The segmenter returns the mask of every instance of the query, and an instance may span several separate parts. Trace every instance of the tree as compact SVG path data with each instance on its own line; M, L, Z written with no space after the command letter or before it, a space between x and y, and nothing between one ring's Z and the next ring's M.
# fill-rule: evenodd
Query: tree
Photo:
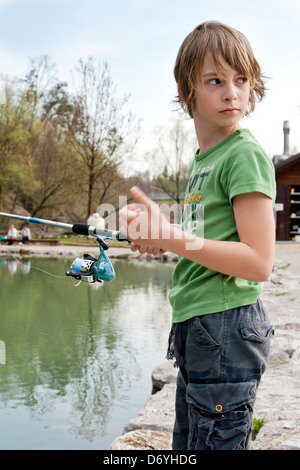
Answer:
M189 175L190 164L195 151L196 145L195 139L191 131L186 128L186 121L179 120L172 122L170 129L160 128L157 133L158 137L158 147L154 153L154 166L156 169L154 176L155 185L162 189L178 204L180 204L182 194L186 187Z
M17 198L17 190L21 187L25 187L27 178L29 179L32 175L32 161L30 151L30 147L28 143L29 133L28 129L26 125L29 117L28 110L22 91L19 86L18 82L3 77L2 102L0 106L0 208L2 208L4 198L9 193L14 193L11 209L12 211Z
M129 96L118 98L107 64L98 64L91 58L85 62L81 60L76 70L75 92L71 94L67 83L58 80L55 68L46 56L31 60L29 71L24 78L16 80L3 79L3 91L0 103L0 209L5 202L5 210L12 209L17 203L21 203L27 212L47 218L67 215L80 220L85 212L87 217L103 202L115 203L121 187L126 181L121 171L121 166L137 137L138 124L131 114L124 109L128 102ZM73 203L76 196L76 207Z
M81 176L82 188L87 197L86 218L90 215L95 209L107 197L108 189L112 187L118 176L118 172L132 144L128 139L129 135L136 136L138 125L130 112L126 112L125 107L128 101L129 96L116 97L116 88L106 63L97 63L91 56L86 62L80 60L79 65L76 69L75 84L76 89L73 99L73 118L69 128L73 146L77 156L78 167Z
M61 211L62 205L68 194L73 175L71 147L68 142L68 126L73 108L69 101L69 96L67 90L67 83L58 81L56 77L54 64L50 66L48 56L44 56L31 61L31 69L23 81L24 88L23 92L27 102L30 116L30 121L27 126L30 133L29 142L33 162L34 190L19 192L19 197L33 217L41 212L46 213L50 217L53 211Z

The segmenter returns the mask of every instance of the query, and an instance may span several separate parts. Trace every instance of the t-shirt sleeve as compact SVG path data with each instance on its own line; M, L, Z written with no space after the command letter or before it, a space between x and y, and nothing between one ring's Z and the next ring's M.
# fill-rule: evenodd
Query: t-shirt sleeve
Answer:
M275 172L273 163L260 147L252 145L245 148L241 147L237 154L231 156L227 159L226 164L227 167L225 189L231 203L234 196L241 194L253 192L259 192L264 194L271 198L274 205L276 196Z

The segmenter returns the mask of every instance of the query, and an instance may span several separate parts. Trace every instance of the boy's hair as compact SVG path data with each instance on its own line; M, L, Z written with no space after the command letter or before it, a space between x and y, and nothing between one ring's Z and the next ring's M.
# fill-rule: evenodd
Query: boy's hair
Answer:
M218 76L222 77L221 71L222 69L219 58L220 56L235 70L236 70L248 79L250 84L250 95L248 108L245 114L247 116L254 110L256 98L260 101L263 97L265 93L265 86L262 73L259 64L255 58L250 44L246 37L238 31L224 24L214 21L208 21L199 25L186 37L181 46L178 53L174 69L174 74L179 90L176 100L189 115L193 118L193 113L196 90L199 83L201 84L201 77L204 59L207 54L210 53Z

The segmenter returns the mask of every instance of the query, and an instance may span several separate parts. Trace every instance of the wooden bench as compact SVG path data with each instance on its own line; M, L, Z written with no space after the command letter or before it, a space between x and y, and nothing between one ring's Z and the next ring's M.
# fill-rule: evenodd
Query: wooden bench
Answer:
M59 243L59 241L54 239L46 239L40 238L42 239L31 239L25 242L25 244L41 244L58 245ZM13 243L11 244L18 243L22 243L22 239L19 238L10 240L6 238L1 239L3 240L0 239L0 243L5 244L6 244Z

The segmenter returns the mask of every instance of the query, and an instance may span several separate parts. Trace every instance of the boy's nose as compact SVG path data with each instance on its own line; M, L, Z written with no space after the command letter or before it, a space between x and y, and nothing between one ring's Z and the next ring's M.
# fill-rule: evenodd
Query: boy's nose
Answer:
M224 93L224 97L225 101L232 101L236 100L237 96L236 90L234 84L232 83L227 83L225 87Z

